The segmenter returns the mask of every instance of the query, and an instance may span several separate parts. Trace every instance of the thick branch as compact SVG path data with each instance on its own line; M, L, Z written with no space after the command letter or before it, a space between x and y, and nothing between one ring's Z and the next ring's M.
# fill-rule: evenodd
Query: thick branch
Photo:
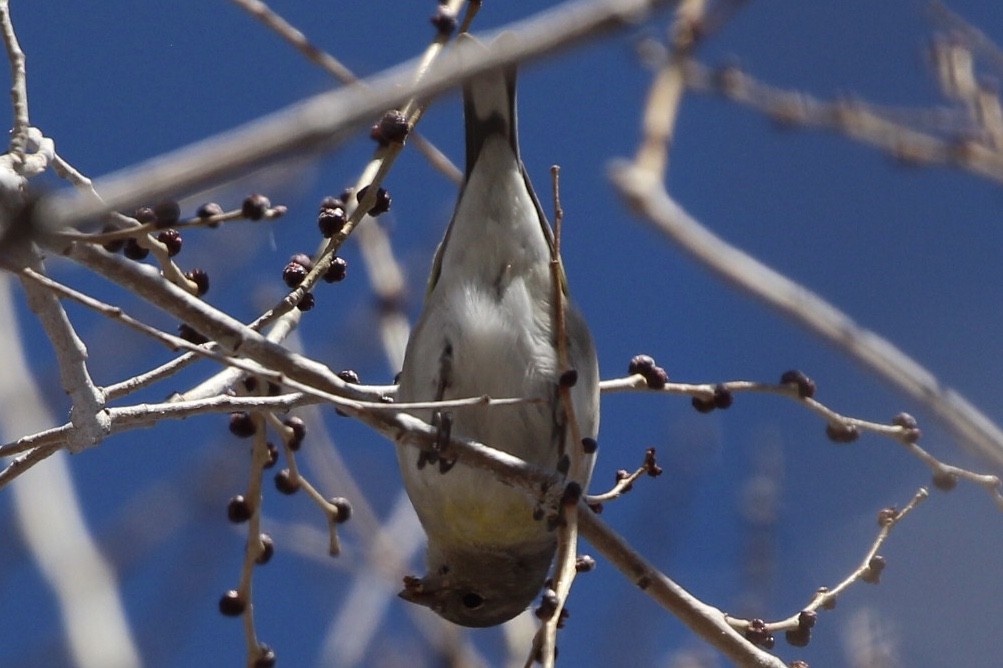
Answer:
M126 210L165 197L178 195L296 153L312 153L330 148L365 123L414 96L429 101L465 80L498 67L533 60L636 21L651 10L670 4L670 0L592 0L566 3L528 19L502 28L519 34L502 47L483 49L454 47L418 84L413 83L418 61L410 61L366 80L367 87L348 87L319 95L236 129L98 180L94 185L106 200L104 205L78 193L61 193L43 203L36 218L40 233L51 232L78 225L111 210ZM496 33L484 39L489 44Z

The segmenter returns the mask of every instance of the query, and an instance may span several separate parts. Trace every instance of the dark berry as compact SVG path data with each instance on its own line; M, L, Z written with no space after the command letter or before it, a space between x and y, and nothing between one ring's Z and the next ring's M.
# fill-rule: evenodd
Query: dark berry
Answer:
M582 447L584 453L588 455L593 454L597 451L598 445L597 441L595 439L588 437L583 438L581 443Z
M411 127L403 113L397 110L390 110L384 114L379 123L372 127L371 137L376 141L379 142L381 146L385 146L390 143L402 144L410 131Z
M274 480L277 490L283 494L290 495L298 491L300 487L300 483L298 479L294 480L289 469L283 469L276 474Z
M219 610L223 615L233 617L241 615L245 611L246 603L237 590L228 590L221 598L219 602Z
M153 211L155 218L154 222L157 228L168 228L177 224L180 219L180 208L178 202L171 200L166 200L157 204L153 207Z
M340 497L330 498L329 502L335 508L334 522L340 524L348 521L352 514L352 507L350 503L346 498Z
M694 396L691 400L692 407L701 413L708 413L713 411L716 407L715 403L713 398L706 398L698 396Z
M540 606L536 609L535 614L539 619L546 621L553 617L559 603L559 599L556 592L552 589L548 587L544 591L542 595Z
M811 634L809 629L798 627L800 628L787 630L785 633L785 639L791 646L798 647L804 647L808 645L810 641Z
M251 517L253 513L250 502L243 495L236 495L229 500L227 508L227 515L230 522L237 523L242 523L248 521Z
M576 558L575 568L577 573L589 572L595 569L596 565L595 559L588 555L581 555Z
M865 582L871 584L879 584L881 574L885 567L885 559L878 554L870 559L867 566L860 575L860 579Z
M256 221L262 219L271 206L270 200L262 194L252 194L243 201L241 208L241 214L247 219Z
M103 248L110 253L118 253L125 247L125 239L114 239L116 240L109 241L103 244ZM109 225L102 228L102 233L117 232L117 228Z
M783 384L790 384L796 386L800 398L809 398L813 397L816 391L816 384L807 375L798 370L790 370L782 374L780 382Z
M826 428L826 434L829 439L837 443L850 443L856 440L859 436L859 431L855 424L841 423L829 423Z
M893 425L901 427L905 429L918 429L918 422L911 414L903 412L894 416L891 421Z
M343 207L338 206L336 207L326 207L321 209L318 215L318 227L325 238L329 238L343 229L348 217Z
M255 558L255 563L259 565L263 565L268 563L274 554L274 542L270 535L266 533L261 533L259 539L262 545L262 552Z
M209 339L198 332L186 323L179 324L178 331L179 337L193 344L200 345L209 341Z
M255 660L254 658L253 668L273 668L276 664L277 658L273 649L266 644L258 644Z
M561 503L566 506L576 505L582 496L582 486L573 480L566 485L561 499Z
M135 238L128 238L125 242L123 250L124 255L128 258L136 261L141 260L147 257L149 253L149 249L141 246Z
M307 268L296 262L290 262L284 267L282 275L283 280L288 287L293 289L299 286L306 277L309 272Z
M347 275L347 261L340 257L334 257L330 266L323 276L323 280L328 283L339 282L345 279Z
M389 210L391 205L391 197L388 191L381 187L377 189L374 203L368 211L368 215L375 217ZM365 198L369 190L370 186L365 186L359 190L356 196L358 202L362 202Z
M758 646L766 648L772 647L774 640L772 635L765 629L765 622L761 619L752 619L749 623L748 627L745 631L745 637L752 643Z
M357 372L351 369L346 369L338 372L337 376L343 381L350 384L360 384L361 380Z
M902 428L903 432L902 436L905 441L909 443L914 443L918 441L922 434L921 430L919 429L917 420L910 414L902 412L893 417L892 424Z
M201 219L204 219L222 215L224 212L223 208L218 203L212 202L201 205L196 212L196 216Z
M714 389L713 401L715 408L722 409L727 409L733 404L733 394L722 385L717 385Z
M209 288L209 278L207 272L201 268L197 268L185 273L185 277L196 285L196 292L197 296L202 296L206 294Z
M298 451L306 434L306 427L304 421L300 418L296 416L288 417L284 422L285 426L292 430L292 435L287 444L291 451Z
M957 474L949 471L940 470L935 473L932 478L932 484L938 489L942 491L950 491L956 487L959 479Z
M180 253L182 246L182 238L179 232L174 229L168 229L160 232L157 236L158 241L165 245L169 257L173 257Z
M118 239L110 241L103 244L103 248L110 253L114 254L120 252L124 247L126 243L124 239Z
M316 299L313 293L305 293L296 306L299 310L304 312L312 310L316 304Z
M651 356L642 354L634 357L630 360L628 367L628 373L631 375L638 374L644 376L648 372L656 367L656 362Z
M668 375L666 371L656 365L655 361L651 356L645 355L638 355L630 360L628 367L628 373L632 375L638 374L644 377L647 385L650 389L662 389L668 381Z
M257 430L253 419L249 413L245 412L235 412L230 415L229 429L231 433L240 438L247 438L253 436Z
M153 208L147 207L143 207L136 210L133 215L136 220L142 224L152 224L156 222L156 214Z

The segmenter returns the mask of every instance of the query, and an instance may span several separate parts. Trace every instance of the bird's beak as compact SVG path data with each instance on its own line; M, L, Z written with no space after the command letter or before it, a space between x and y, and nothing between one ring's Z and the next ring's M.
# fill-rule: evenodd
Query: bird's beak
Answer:
M404 576L404 588L397 594L403 600L435 610L441 608L440 593L443 590L429 582L427 582L428 578L420 578L412 576Z

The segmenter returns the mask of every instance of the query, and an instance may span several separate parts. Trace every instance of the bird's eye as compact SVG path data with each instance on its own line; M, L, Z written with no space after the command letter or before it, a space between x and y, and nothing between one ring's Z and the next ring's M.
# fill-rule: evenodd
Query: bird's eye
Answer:
M483 597L474 592L468 592L462 596L461 602L467 609L472 610L476 609L482 606L484 602Z

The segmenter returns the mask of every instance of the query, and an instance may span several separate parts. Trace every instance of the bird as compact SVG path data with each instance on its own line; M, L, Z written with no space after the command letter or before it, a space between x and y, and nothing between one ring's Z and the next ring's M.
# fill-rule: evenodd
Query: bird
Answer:
M554 276L554 235L521 160L517 132L515 67L487 71L463 85L466 159L464 181L448 228L436 252L423 309L409 338L398 382L397 402L408 403L479 397L533 399L512 405L481 405L406 411L455 437L468 438L508 453L548 472L556 471L563 454L576 447L559 386L568 369L562 368L559 346L563 346L575 382L568 391L580 437L596 439L599 425L599 371L595 347L586 321L569 299L563 267ZM435 454L398 440L396 451L405 487L427 537L427 576L406 578L401 598L425 606L452 623L469 627L488 627L504 623L524 611L542 589L557 547L553 526L533 515L538 503L521 490L500 481L489 472L438 459ZM594 461L593 448L576 453L584 458L582 488L586 489ZM556 327L558 307L563 311L565 339L559 343ZM474 38L461 36L462 40L480 45Z

